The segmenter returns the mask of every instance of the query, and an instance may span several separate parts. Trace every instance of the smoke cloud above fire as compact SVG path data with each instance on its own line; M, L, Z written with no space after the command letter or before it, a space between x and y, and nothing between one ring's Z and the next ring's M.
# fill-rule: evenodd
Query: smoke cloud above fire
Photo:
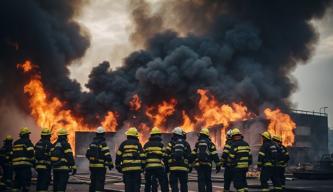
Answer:
M175 109L163 126L170 127L181 124L185 112L192 121L196 121L195 116L201 110L196 106L200 97L198 90L206 90L222 104L242 103L252 113L260 115L266 106L277 107L288 113L290 106L289 98L297 87L296 81L290 74L298 63L308 61L319 37L310 21L319 19L325 14L325 10L333 4L330 0L280 1L251 0L247 1L237 0L174 0L162 1L154 9L145 0L131 0L129 4L133 22L131 38L133 44L143 48L127 56L120 67L112 70L108 61L102 62L91 71L86 87L89 91L82 91L79 83L69 78L68 66L73 62L83 57L90 44L89 31L75 21L75 17L80 14L80 9L87 1L73 0L44 1L40 0L3 0L0 4L0 78L1 98L15 98L19 107L28 112L27 99L22 90L27 78L16 68L17 64L29 60L38 67L41 79L49 97L56 97L63 102L63 107L82 119L87 125L97 126L110 111L116 112L119 127L131 121L134 124L146 123L153 124L145 112L149 107L176 100ZM140 98L141 107L134 110L130 103L136 96Z

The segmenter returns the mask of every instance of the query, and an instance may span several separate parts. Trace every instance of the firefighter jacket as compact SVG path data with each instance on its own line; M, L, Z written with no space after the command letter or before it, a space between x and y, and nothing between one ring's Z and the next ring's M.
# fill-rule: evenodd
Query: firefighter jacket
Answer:
M187 141L181 136L175 135L167 145L166 150L167 165L169 170L172 171L183 171L188 172L192 167L193 157L192 159L191 152L191 148Z
M144 168L147 170L157 168L165 168L166 156L164 146L162 142L161 136L157 135L152 135L149 139L149 140L144 146L144 151L145 163Z
M238 139L240 140L234 140L231 144L229 155L229 157L231 161L231 166L235 168L248 169L249 165L252 164L252 157L249 144L242 139Z
M192 155L194 163L193 161L193 163L195 167L198 167L202 165L207 165L210 167L212 167L212 162L214 161L216 165L216 166L220 166L220 160L217 153L215 144L212 142L208 136L200 135L194 149L193 148Z
M12 163L13 167L32 167L34 164L34 147L32 143L28 137L24 136L22 136L22 137L14 142L13 146L13 150Z
M51 143L49 138L43 138L43 137L36 143L35 148L35 155L36 163L35 168L36 170L49 169L51 168L51 156L50 152L52 147L52 143Z
M53 170L62 171L69 171L76 170L75 161L73 155L73 153L71 147L66 138L60 137L58 137L58 139L54 144L51 150L51 161L53 169Z
M279 155L279 159L277 163L277 166L280 167L287 167L287 166L289 159L289 154L287 148L281 144L277 144L278 148Z
M121 172L142 171L144 160L144 155L142 147L137 137L132 136L128 136L126 140L120 145L118 150L116 154L116 160L115 162L117 170L120 170Z
M232 140L231 139L227 139L227 140L224 146L221 158L221 163L223 167L230 167L231 165L231 160L229 156L232 143Z
M97 135L93 140L93 141L89 146L86 153L86 157L88 158L89 162L89 167L92 168L105 168L109 167L110 169L113 168L113 164L112 159L109 148L105 140L105 137L101 135Z
M12 143L10 142L4 142L4 144L0 149L0 165L3 166L10 166L11 164L13 152L12 149Z
M258 156L258 166L261 167L269 167L276 166L276 164L278 160L278 148L275 142L274 142L270 140L264 140L263 144L260 148Z

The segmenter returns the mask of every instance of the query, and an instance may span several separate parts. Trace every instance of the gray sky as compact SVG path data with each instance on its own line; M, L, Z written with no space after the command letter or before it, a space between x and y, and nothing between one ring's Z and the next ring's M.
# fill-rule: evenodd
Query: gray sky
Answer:
M91 35L91 46L88 50L86 56L81 60L76 62L70 67L71 73L71 77L76 79L82 84L86 83L91 68L106 60L110 61L113 67L121 65L122 59L135 49L131 45L129 39L129 35L131 31L131 23L129 13L127 9L128 0L117 1L101 0L93 1L83 9L82 15L77 20L87 27ZM314 111L319 111L319 107L328 107L327 111L329 115L329 126L333 128L333 63L333 15L331 10L322 21L314 21L317 30L320 35L320 39L313 57L308 63L299 65L292 74L297 79L299 88L296 93L292 96L292 100L296 105L297 109ZM159 0L149 0L155 2Z

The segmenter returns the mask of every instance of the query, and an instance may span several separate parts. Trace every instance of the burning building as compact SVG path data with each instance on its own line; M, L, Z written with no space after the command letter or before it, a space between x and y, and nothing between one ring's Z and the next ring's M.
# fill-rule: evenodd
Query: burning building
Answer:
M282 135L284 144L291 146L295 140L294 130L297 125L291 115L289 98L296 89L297 85L290 73L298 64L308 61L318 37L311 20L320 19L331 4L331 0L305 1L277 1L253 0L249 1L229 0L218 1L204 0L189 1L185 0L162 1L157 11L150 11L149 3L144 0L133 0L131 9L132 23L134 27L131 37L132 43L142 48L130 54L119 67L113 69L107 61L101 63L92 69L84 91L78 82L70 78L68 67L72 62L83 57L90 44L88 31L78 23L75 19L85 1L75 0L44 1L32 0L5 0L0 3L0 24L2 28L0 35L0 77L1 99L7 98L33 117L38 127L50 127L54 133L61 127L68 129L70 143L75 148L75 132L90 132L101 124L110 132L120 133L131 125L139 128L141 141L145 142L152 127L158 126L167 134L178 125L188 132L196 131L202 127L207 127L211 129L213 139L222 148L226 130L232 126L263 118L267 123L267 129L273 134ZM248 138L255 142L254 131L258 132L261 128L250 125L245 131ZM56 139L55 133L51 139Z

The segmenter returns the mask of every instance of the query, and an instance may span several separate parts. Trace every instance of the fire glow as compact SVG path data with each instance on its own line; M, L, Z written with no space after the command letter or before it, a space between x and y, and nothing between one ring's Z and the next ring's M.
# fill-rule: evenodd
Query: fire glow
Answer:
M57 130L62 127L68 130L69 134L68 139L73 149L75 149L75 131L94 131L95 127L85 124L84 119L73 115L72 111L64 108L64 104L57 97L53 97L47 93L41 81L41 76L35 71L38 71L37 67L28 60L22 64L18 64L17 67L30 77L29 81L24 85L24 93L29 96L29 106L31 110L31 114L39 127L46 127L51 128L53 134L51 140L55 142ZM219 125L222 129L220 135L222 141L224 141L226 129L234 122L247 120L256 118L256 115L249 111L247 107L241 103L221 104L208 90L198 89L197 93L199 96L197 107L199 112L191 116L188 112L184 110L180 112L182 120L180 126L187 132L195 131L202 127L206 127L210 128ZM153 126L161 128L165 132L170 132L171 129L165 125L167 120L176 113L177 100L173 98L167 101L163 101L159 104L155 106L144 106L139 97L136 93L128 105L131 110L138 112L142 110L152 126L142 122L138 126L140 133L140 141L144 142L147 140L150 130ZM296 125L289 115L284 113L279 109L273 109L267 108L264 110L265 118L269 121L268 130L273 135L277 134L282 136L284 145L291 146L294 142L294 135L293 131ZM117 112L109 111L99 124L105 127L108 132L115 132L119 127L119 123L117 120ZM129 123L128 127L133 125ZM217 138L211 138L215 141Z

